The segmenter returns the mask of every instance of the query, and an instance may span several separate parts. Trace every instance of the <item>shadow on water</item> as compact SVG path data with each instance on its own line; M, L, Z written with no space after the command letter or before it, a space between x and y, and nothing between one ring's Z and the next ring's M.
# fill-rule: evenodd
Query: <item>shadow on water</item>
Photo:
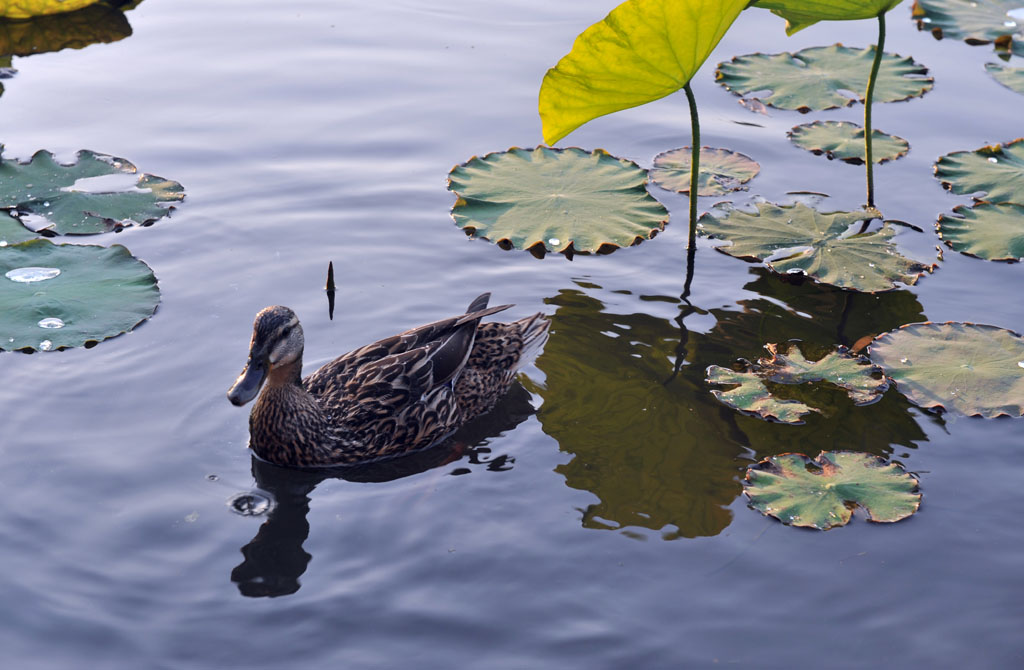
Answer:
M513 429L535 412L529 392L519 384L515 384L491 412L468 423L446 440L431 448L399 458L345 468L306 470L280 467L252 457L252 471L257 487L271 495L276 503L254 538L240 550L245 560L231 571L231 579L244 597L275 597L296 593L301 586L300 579L312 557L303 547L310 530L308 517L311 493L325 479L340 479L364 483L380 483L418 474L431 469L458 463L449 475L465 475L479 469L495 472L511 470L515 459L507 454L493 455L488 440Z

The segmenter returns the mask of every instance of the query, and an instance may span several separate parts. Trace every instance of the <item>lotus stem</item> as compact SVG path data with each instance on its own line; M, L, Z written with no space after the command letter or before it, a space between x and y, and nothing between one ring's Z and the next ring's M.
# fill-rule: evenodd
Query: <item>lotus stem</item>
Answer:
M879 30L877 44L865 96L864 111L865 156L867 187L867 206L871 208L875 207L873 169L874 164L873 155L872 101L876 81L884 49L886 28L885 27L885 11L878 14Z
M688 249L694 249L696 245L697 201L700 155L700 132L699 117L696 102L689 81L683 86L689 105L691 124L691 163L690 174L689 209L690 219L689 226Z

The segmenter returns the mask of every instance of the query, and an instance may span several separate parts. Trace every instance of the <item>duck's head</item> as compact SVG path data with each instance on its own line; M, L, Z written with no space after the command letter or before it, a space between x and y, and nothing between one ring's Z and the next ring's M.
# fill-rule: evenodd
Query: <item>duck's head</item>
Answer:
M274 370L297 365L300 369L304 343L303 333L297 317L291 309L283 306L271 306L260 311L255 318L248 360L244 369L227 393L228 398L235 406L242 406L255 398L267 378ZM300 372L296 368L295 377Z

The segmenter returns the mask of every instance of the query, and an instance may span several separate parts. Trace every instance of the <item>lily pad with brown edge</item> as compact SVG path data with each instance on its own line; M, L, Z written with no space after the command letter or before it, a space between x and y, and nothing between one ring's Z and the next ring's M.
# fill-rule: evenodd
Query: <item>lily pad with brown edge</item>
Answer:
M0 17L11 19L28 19L33 17L75 11L99 1L100 0L3 0L0 4Z
M790 453L769 457L747 468L744 491L751 507L788 525L824 530L848 524L856 508L863 508L869 521L889 523L907 518L919 510L921 499L918 480L901 466L871 454L856 452L832 451L822 453L814 460L803 454Z
M740 190L747 189L744 185L756 176L760 170L759 164L751 158L741 153L722 148L702 147L700 151L700 168L698 178L698 196L717 196ZM649 178L663 189L683 193L690 193L690 171L691 147L684 147L662 153L655 157Z
M856 165L863 165L865 161L864 129L855 123L836 121L816 121L811 123L795 126L787 134L791 141L797 146L817 155L824 155L830 159L838 159ZM902 157L909 151L909 144L905 139L887 134L878 130L873 130L873 155L875 163L882 163Z
M973 207L959 206L954 208L954 215L941 214L936 225L940 237L950 248L961 253L992 261L1013 261L1024 259L1024 206L1013 203L980 203Z
M1024 94L1024 68L1013 68L990 63L985 64L986 70L998 83L1019 94Z
M75 163L60 164L49 151L37 151L27 163L14 159L0 159L0 208L13 214L35 231L50 235L87 235L119 230L132 225L148 225L169 213L172 204L185 198L182 184L147 174L137 176L136 166L124 159L85 150L78 152Z
M458 196L451 213L456 225L476 237L492 241L506 248L541 250L571 253L606 252L636 244L663 230L669 215L665 207L647 192L648 172L631 161L615 157L600 149L588 152L578 148L556 149L545 147L526 149L513 147L507 151L491 153L454 167L449 174L448 188Z
M802 273L819 282L843 288L869 293L891 290L902 284L912 285L935 267L900 255L892 240L897 231L886 222L877 230L860 233L851 233L851 226L879 217L877 210L850 212L821 212L801 203L783 206L761 201L754 212L721 204L702 216L698 222L698 232L708 238L730 241L716 249L733 257L763 261L769 268L778 273Z
M934 167L935 176L941 181L943 187L955 194L972 195L975 200L995 203L1004 202L1024 203L1024 138L1018 138L1008 143L985 146L973 151L958 151L940 157Z
M48 351L93 344L131 330L155 313L160 295L156 278L151 269L121 245L106 247L87 245L55 244L43 238L0 248L0 349Z
M734 57L731 61L720 63L716 72L716 81L736 95L743 96L757 92L770 91L767 95L759 93L755 96L765 104L778 108L805 112L813 110L819 111L848 106L863 100L875 53L874 47L855 49L836 44L828 47L812 47L793 53L783 53L771 55L758 53ZM873 102L895 102L921 96L933 87L933 78L927 76L928 69L909 58L883 53L873 96Z
M706 370L706 381L711 385L738 385L730 390L712 390L712 394L726 405L759 418L787 423L801 423L801 417L817 409L798 401L777 399L764 382L792 385L824 381L843 389L855 404L862 405L878 401L889 385L881 370L864 357L851 355L845 347L838 347L818 360L813 361L806 359L798 346L768 344L764 346L772 357L760 359L743 373L713 365Z
M937 39L948 38L965 41L973 45L987 44L992 42L1001 43L1019 52L1018 44L1024 39L1024 5L1018 0L916 0L913 5L912 16L917 22L918 29L930 31Z
M906 325L877 337L868 349L871 361L882 368L901 393L918 406L928 409L941 409L971 416L990 418L1007 415L1017 417L1024 416L1024 337L1012 331L994 326L959 322L936 323L925 322Z

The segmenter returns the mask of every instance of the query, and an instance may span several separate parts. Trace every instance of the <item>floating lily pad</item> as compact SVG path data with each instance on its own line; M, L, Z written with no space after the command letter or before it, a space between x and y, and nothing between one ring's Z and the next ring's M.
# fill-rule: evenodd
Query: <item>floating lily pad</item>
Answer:
M820 21L847 20L857 20L874 18L898 5L903 0L758 0L754 6L770 10L775 14L787 20L787 34L791 35Z
M761 171L758 163L744 154L721 148L704 147L700 148L700 169L698 177L698 196L714 196L745 189L743 185L755 177ZM691 147L684 147L662 153L655 157L650 175L651 180L664 189L689 194Z
M22 225L15 217L7 216L5 212L0 212L0 247L3 247L36 238L37 235Z
M767 343L766 348L772 357L761 359L744 373L713 365L706 370L706 381L711 384L739 386L725 391L713 389L712 394L726 405L759 418L787 423L800 423L802 416L819 410L795 400L782 400L773 396L765 381L781 384L797 384L826 381L845 390L855 404L862 405L877 401L888 387L888 382L882 374L881 369L871 365L867 358L850 355L845 347L839 347L816 361L807 360L796 345L780 351L778 345Z
M768 95L756 95L763 103L777 108L802 111L824 110L848 106L863 100L875 52L874 48L854 49L837 44L826 47L812 47L793 53L744 55L719 64L715 79L734 94L742 96L759 91L771 91ZM928 70L911 59L885 53L882 58L873 96L874 102L893 102L921 96L933 87L933 78L925 76Z
M834 451L821 453L815 461L803 454L789 453L770 457L747 468L745 492L751 507L788 525L825 530L847 524L852 517L853 509L859 507L865 510L871 522L895 522L913 515L919 508L921 500L917 480L899 465L867 453Z
M1024 68L1012 68L990 63L984 64L987 72L1000 84L1020 94L1024 94Z
M30 224L33 229L60 235L86 235L118 230L129 225L148 225L169 213L171 203L183 200L184 192L181 184L148 174L134 178L137 168L127 160L83 150L78 152L76 162L66 165L57 162L51 152L39 151L26 163L11 158L0 161L0 209L6 209Z
M822 283L864 292L878 292L896 288L897 283L912 285L926 272L935 267L901 256L891 239L897 232L887 223L876 231L847 235L851 226L877 217L877 211L841 212L822 213L803 204L781 206L770 203L758 203L756 213L720 204L699 219L698 230L705 237L731 241L731 245L716 247L719 251L737 257L764 261L769 268L780 273L803 273Z
M74 11L99 1L97 0L9 0L0 4L0 17L11 19L25 19L45 15Z
M449 172L448 188L459 196L452 210L453 219L460 228L503 246L524 249L538 248L553 251L598 252L628 246L650 238L663 229L668 219L668 211L646 191L647 172L631 161L617 158L600 149L589 153L577 148L559 149L540 147L528 150L517 148L473 158Z
M896 384L898 390L914 403L925 408L937 408L990 418L1003 415L1024 416L1024 338L1015 332L994 326L952 322L940 324L926 322L907 325L878 337L870 346L870 357Z
M1014 52L1018 51L1016 42L1024 38L1024 4L1019 0L916 0L913 6L912 16L917 20L918 29L931 31L935 37L940 39L944 37L963 40L970 44L1006 43L1013 42Z
M945 188L956 194L977 194L974 199L990 202L1012 202L1024 205L1024 138L1019 138L1007 144L986 146L974 151L958 151L940 157L935 166L935 174Z
M789 131L788 136L794 144L817 155L825 155L830 159L839 159L852 164L862 165L865 161L864 130L859 125L848 122L826 121L816 121L809 124L798 125ZM909 149L908 141L874 129L873 134L873 154L876 164L899 158L905 155Z
M982 203L973 207L957 206L954 210L955 216L940 215L937 225L940 237L955 251L993 261L1011 261L1024 259L1024 206L1012 203Z
M109 247L55 244L43 238L0 248L0 350L26 349L45 350L75 347L104 340L130 330L153 314L159 301L157 281L151 269L120 245Z

